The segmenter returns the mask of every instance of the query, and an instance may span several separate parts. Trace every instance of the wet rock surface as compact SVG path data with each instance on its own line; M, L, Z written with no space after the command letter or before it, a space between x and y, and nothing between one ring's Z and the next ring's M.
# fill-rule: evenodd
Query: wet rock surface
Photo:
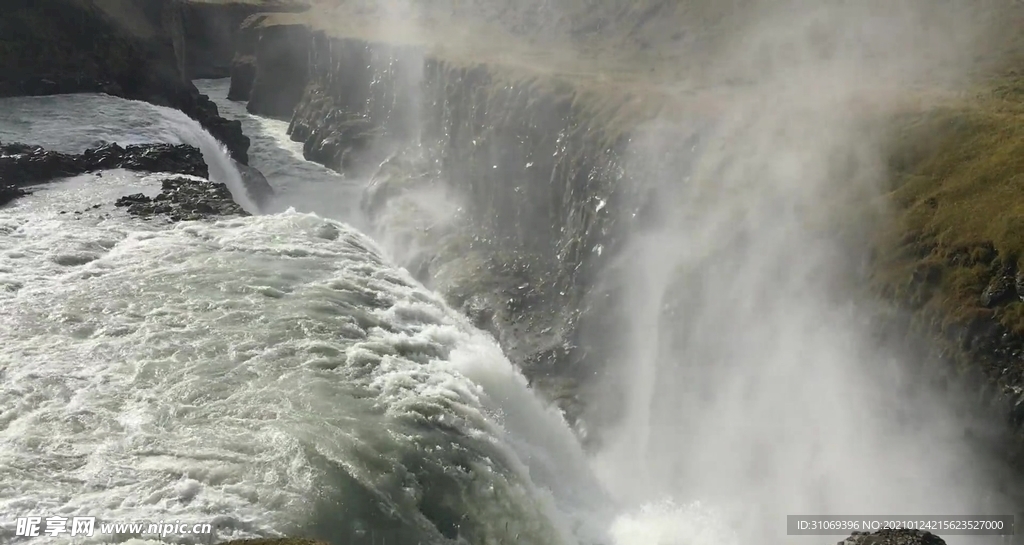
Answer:
M247 109L250 113L285 120L291 119L294 109L301 99L309 77L309 56L307 49L310 38L310 29L304 25L278 25L265 28L246 28L241 31L247 35L244 40L254 44L253 53L254 65L252 69L239 67L239 84L242 88L249 87ZM251 84L246 85L246 76L251 76Z
M25 193L20 188L31 185L43 183L60 178L78 175L93 171L120 168L145 172L164 172L202 177L209 177L208 168L199 149L189 145L155 144L130 145L124 148L115 143L89 149L81 154L69 154L46 150L39 146L14 143L0 146L0 186L7 202Z
M28 192L23 189L13 185L0 185L0 206L4 205L22 196L29 194Z
M248 101L250 97L253 84L256 74L255 56L240 56L235 58L232 62L230 73L231 82L227 98L233 101Z
M115 206L127 208L128 214L143 218L164 217L173 222L201 220L219 216L246 216L251 215L237 204L225 184L183 177L173 177L163 180L161 193L152 198L141 193L124 196L116 201Z
M236 163L235 166L240 174L249 197L256 205L262 207L275 195L275 191L261 171L253 167Z
M189 58L208 58L203 54L185 57L185 17L181 12L184 3L143 0L113 6L110 2L59 0L15 1L4 3L0 27L0 97L49 95L75 93L103 93L178 109L197 121L230 150L232 158L247 165L249 140L242 132L240 122L221 118L215 104L206 96L201 94L188 78Z
M213 78L228 77L237 46L240 31L243 21L257 13L286 12L301 12L309 9L309 5L302 0L261 0L244 2L196 2L188 1L179 3L183 41L179 56L183 58L186 79Z
M944 540L932 533L918 530L881 530L873 533L856 532L846 539L838 543L838 545L946 545Z

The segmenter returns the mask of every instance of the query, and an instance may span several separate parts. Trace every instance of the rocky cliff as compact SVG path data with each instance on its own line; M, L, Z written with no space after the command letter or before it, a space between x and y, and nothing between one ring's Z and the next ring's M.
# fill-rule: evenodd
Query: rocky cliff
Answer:
M177 45L183 66L183 73L186 79L212 79L229 77L233 58L239 48L238 40L242 22L256 13L283 12L302 12L309 9L309 5L297 0L193 0L179 3L182 39Z
M215 104L197 90L185 76L188 71L185 57L181 53L185 39L182 15L185 3L151 0L15 0L5 3L0 21L0 96L39 95L86 92L101 92L179 109L199 122L230 149L233 157L242 164L247 163L248 138L242 134L240 123L220 118Z
M422 280L445 293L450 303L472 315L480 326L493 331L510 357L575 415L573 393L580 374L600 368L597 361L583 362L596 348L578 334L580 321L597 320L607 299L584 301L602 261L614 253L620 224L629 220L633 197L623 194L633 185L622 180L629 132L660 110L657 95L647 102L633 101L627 89L597 92L577 89L569 80L531 78L528 74L431 54L414 45L400 45L331 36L304 25L249 20L250 43L269 44L270 58L260 47L253 51L255 76L251 82L250 111L280 117L290 113L291 138L303 142L305 157L354 176L375 176L364 207L372 217L389 214L389 208L447 180L466 206L432 231L422 243L432 248L406 263ZM232 87L248 87L250 83L237 76ZM287 77L280 77L280 66L289 66Z
M545 36L525 22L550 4L521 7L482 41L469 44L468 32L426 13L446 39L433 44L400 22L369 24L365 13L380 15L371 4L361 16L255 15L245 22L232 75L232 94L255 113L289 119L291 138L303 143L306 157L348 174L374 178L363 206L371 217L393 214L408 220L430 191L443 191L462 206L441 219L434 216L409 245L432 250L410 253L406 265L496 335L510 357L573 417L581 411L574 397L580 382L601 370L607 328L614 327L618 295L595 282L627 232L657 209L642 194L642 169L629 144L658 120L668 145L662 152L684 173L701 127L741 84L724 68L716 77L735 83L706 92L679 84L687 70L698 70L700 51L716 43L715 31L736 23L707 15L715 23L681 37L657 18L681 18L672 5L651 1L644 9L576 18L562 14L543 24L567 27L576 44L567 54L542 53ZM952 93L943 101L917 101L919 108L894 108L877 120L875 129L887 133L892 197L904 212L874 224L871 265L863 286L881 302L880 335L911 350L928 380L967 390L982 420L1009 420L1013 428L1024 422L1018 315L1019 253L1012 210L968 219L972 207L1005 198L1013 186L1015 118L1022 101L1013 76L1006 76L1007 58L1021 58L1015 41L1000 44L1012 53L977 59L974 69L1001 74L980 86L981 98ZM955 202L981 180L998 180L963 204ZM603 27L613 36L592 49L583 46ZM1021 451L1013 445L1000 444L1017 458ZM686 42L691 49L656 47ZM844 202L844 215L858 206Z

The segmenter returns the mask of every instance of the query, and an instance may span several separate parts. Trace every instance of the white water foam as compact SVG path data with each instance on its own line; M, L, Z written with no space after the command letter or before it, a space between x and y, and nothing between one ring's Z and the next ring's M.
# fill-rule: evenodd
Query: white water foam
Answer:
M154 143L190 144L200 149L209 168L211 181L226 184L235 199L245 210L254 213L258 209L250 198L226 147L210 134L196 121L178 110L105 95L81 94L4 99L4 108L0 110L0 141L8 142L17 141L42 146L48 149L70 153L78 153L105 142L115 142L122 145Z
M291 208L306 212L313 212L323 217L344 221L365 232L366 224L362 217L359 205L365 180L350 179L319 164L304 160L302 143L291 140L287 133L288 122L251 115L247 112L244 104L226 100L229 87L227 80L198 80L195 85L217 103L219 110L223 116L239 120L242 124L244 133L250 137L250 165L260 170L271 182L275 190L275 196L263 205L263 211L272 213L284 211Z
M322 458L341 465L353 481L402 517L429 543L442 539L416 509L416 498L448 480L421 462L447 474L467 465L474 471L452 481L463 498L452 506L472 519L463 526L486 543L508 533L538 543L574 543L571 526L556 513L578 500L563 491L586 491L583 456L560 415L537 401L495 344L404 273L386 264L372 242L343 224L292 211L275 215L173 224L132 219L110 204L119 194L156 191L158 177L111 172L44 186L2 210L0 217L0 296L3 350L0 357L0 513L9 539L13 517L34 514L97 516L107 520L216 522L221 538L278 535L308 526L323 494L352 495L346 486L325 477ZM69 539L35 538L38 543L66 543ZM397 490L393 478L404 473L407 481Z

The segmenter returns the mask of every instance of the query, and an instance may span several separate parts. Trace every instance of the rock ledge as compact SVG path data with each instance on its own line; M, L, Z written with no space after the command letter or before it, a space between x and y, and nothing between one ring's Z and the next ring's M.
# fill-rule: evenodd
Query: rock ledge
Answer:
M130 145L125 148L113 143L89 149L81 154L69 154L46 150L39 146L14 143L0 146L0 206L28 193L23 188L61 178L80 175L88 172L118 168L146 172L164 172L205 178L209 176L208 168L199 149L189 145L155 144Z
M219 216L246 216L251 215L234 201L230 192L224 184L178 176L163 180L161 193L153 198L140 193L122 197L116 201L115 206L126 207L129 214L143 218L150 218L156 216L164 216L173 222L199 220Z
M848 538L838 543L838 545L946 545L945 541L930 532L918 530L882 530L873 533L863 532L855 532Z

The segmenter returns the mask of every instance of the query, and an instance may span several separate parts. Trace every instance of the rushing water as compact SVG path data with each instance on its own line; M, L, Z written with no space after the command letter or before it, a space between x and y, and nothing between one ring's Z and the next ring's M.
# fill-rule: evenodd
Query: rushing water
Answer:
M14 519L25 516L94 516L107 521L213 523L217 539L305 534L345 544L729 545L741 541L735 528L746 526L777 543L790 499L811 495L867 501L842 504L887 506L903 498L878 497L879 483L941 500L950 480L927 472L934 467L967 475L952 451L928 452L938 442L869 444L867 434L880 424L856 406L836 403L859 377L838 372L836 363L855 359L850 340L819 324L823 317L854 330L842 307L797 314L781 300L771 328L752 309L745 344L725 335L735 317L724 310L711 331L686 339L659 321L670 275L687 263L729 287L734 259L679 244L674 232L637 238L627 256L655 266L628 275L636 319L620 349L634 388L627 434L590 461L557 410L540 402L494 342L384 256L394 253L363 234L358 204L365 185L303 160L300 147L285 136L286 123L249 116L239 104L225 103L226 82L200 82L228 117L238 117L253 142L249 157L275 187L276 197L258 210L246 199L241 177L221 145L182 113L96 94L0 100L0 138L75 152L102 142L188 142L201 148L214 180L223 181L255 216L175 224L131 218L112 204L120 194L157 191L160 176L116 171L81 176L46 185L0 211L0 543L16 542ZM743 386L707 409L708 377L692 373L678 360L661 361L660 349L695 362L740 360L751 367L731 376ZM800 366L802 351L823 359L816 372L839 376L833 390L821 390ZM33 543L137 542L154 536L98 535L88 540L66 536L28 538ZM766 286L740 278L763 299L780 280L765 276ZM211 536L169 535L162 542L206 543ZM743 518L759 509L771 512L753 525ZM718 245L715 230L701 232ZM801 506L824 505L812 497ZM793 423L806 427L791 437Z
M494 342L402 271L388 264L373 241L331 215L330 189L318 214L290 209L267 215L171 225L130 218L111 204L120 194L157 189L158 177L116 171L52 183L0 211L0 344L0 541L14 541L14 517L29 515L96 516L106 520L216 522L219 538L311 533L345 543L362 535L366 541L452 543L459 537L475 543L575 543L578 536L604 532L589 520L603 505L575 439L558 412L537 400ZM225 155L169 110L100 95L7 100L0 109L0 137L74 152L103 140L188 142L201 145L214 177L242 191ZM256 135L253 157L285 200L333 183L345 187L343 179L301 163L316 175L274 175L288 168L259 150L276 136L272 128ZM67 536L31 538L36 542L68 543ZM169 536L163 539L206 541L207 537Z

